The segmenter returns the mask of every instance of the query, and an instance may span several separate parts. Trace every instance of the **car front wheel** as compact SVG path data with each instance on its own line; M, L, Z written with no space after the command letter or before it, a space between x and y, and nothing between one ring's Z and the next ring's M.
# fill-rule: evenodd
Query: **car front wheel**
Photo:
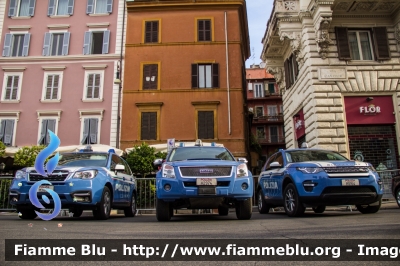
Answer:
M252 198L248 198L248 199L242 201L238 201L237 200L235 210L236 208L236 213L237 219L242 220L247 220L251 218L252 214Z
M295 187L294 184L290 183L285 187L284 194L284 208L287 215L291 217L297 217L303 215L305 211L305 207L303 205L300 201Z
M19 216L21 219L25 219L30 220L35 219L37 216L36 212L33 210L23 210L19 211Z
M312 207L312 208L314 212L315 213L320 214L324 212L326 208L327 207L322 205L320 206Z
M132 193L132 197L131 199L130 206L124 209L124 213L126 217L134 217L136 215L137 207L136 202L136 198L135 193Z
M169 221L171 218L171 212L170 203L168 202L166 202L160 199L157 199L156 206L156 217L158 221Z
M364 214L367 214L374 213L378 212L381 206L382 199L381 201L380 199L377 205L356 205L358 211Z
M106 220L109 218L111 211L111 193L108 187L104 187L101 200L99 205L99 209L94 211L93 212L94 215L96 219L102 220Z
M398 188L397 189L395 193L396 201L399 207L400 207L400 187Z
M269 213L270 208L271 207L267 205L263 196L263 194L261 190L259 190L257 198L258 200L258 210L260 214L265 214Z

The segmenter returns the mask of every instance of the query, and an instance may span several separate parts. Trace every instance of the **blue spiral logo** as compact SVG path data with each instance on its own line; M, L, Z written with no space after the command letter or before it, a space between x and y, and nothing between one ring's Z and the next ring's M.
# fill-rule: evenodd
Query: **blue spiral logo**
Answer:
M52 173L57 166L59 159L59 153L57 152L54 157L49 160L45 166L44 166L46 158L47 158L58 148L60 144L60 140L52 131L48 130L48 133L50 137L50 142L48 146L39 153L35 161L35 170L41 175L46 177ZM53 198L54 206L54 211L50 214L43 214L39 212L35 211L38 216L43 220L50 220L56 217L60 213L61 209L61 201L57 193L50 189L44 188L51 196ZM40 202L37 196L38 191L40 186L45 184L52 185L48 180L42 180L37 182L30 188L29 193L29 198L32 204L36 207L40 209L45 208ZM46 195L42 195L42 200L49 205L50 201Z

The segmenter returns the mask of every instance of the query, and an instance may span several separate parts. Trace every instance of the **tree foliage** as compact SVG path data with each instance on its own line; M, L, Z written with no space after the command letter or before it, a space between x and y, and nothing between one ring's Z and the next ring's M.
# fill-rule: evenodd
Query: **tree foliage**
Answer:
M127 155L126 160L130 167L133 173L139 173L143 177L150 173L154 170L153 163L156 158L165 158L166 154L164 153L155 153L155 147L150 147L147 143L143 143L140 145L135 145L133 149Z
M14 164L17 165L27 167L33 167L37 156L46 146L42 145L39 146L26 146L17 151L14 156Z
M6 147L3 142L0 141L0 157L3 157L5 155L5 151Z

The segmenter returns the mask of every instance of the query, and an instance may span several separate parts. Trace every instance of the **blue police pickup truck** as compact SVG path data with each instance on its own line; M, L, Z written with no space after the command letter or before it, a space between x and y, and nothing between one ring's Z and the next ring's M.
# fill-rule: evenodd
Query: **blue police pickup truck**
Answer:
M36 211L38 210L31 202L29 198L29 189L37 182L43 180L49 181L52 185L41 185L37 193L38 199L43 195L49 195L45 189L50 189L57 193L61 201L62 209L68 209L73 215L73 217L80 217L84 210L92 210L95 218L100 219L108 219L112 208L124 210L125 216L132 217L136 215L136 180L126 162L111 150L108 152L93 152L91 149L78 152L66 153L60 154L58 165L54 171L47 177L42 176L32 167L25 168L16 172L16 175L11 184L9 191L9 202L13 205L15 205L21 219L33 219L37 217ZM48 204L41 200L40 201L45 208L51 209L55 206L52 198Z
M251 218L252 212L253 178L246 165L247 161L244 158L236 160L229 150L224 147L210 146L203 146L201 141L197 140L195 146L174 147L168 154L166 160L158 159L154 160L154 166L159 169L156 175L156 193L157 197L156 208L156 216L159 221L169 221L173 215L173 210L185 208L190 209L218 209L219 215L224 216L229 215L229 208L235 208L237 218L242 220Z
M336 152L327 150L301 148L295 149L281 150L270 157L267 161L259 177L258 184L256 190L258 202L258 209L260 213L268 213L270 208L283 206L288 216L301 216L305 211L305 207L311 207L315 213L324 213L326 206L339 205L356 205L357 209L363 214L376 212L380 209L383 192L382 182L378 174L370 163L351 161Z

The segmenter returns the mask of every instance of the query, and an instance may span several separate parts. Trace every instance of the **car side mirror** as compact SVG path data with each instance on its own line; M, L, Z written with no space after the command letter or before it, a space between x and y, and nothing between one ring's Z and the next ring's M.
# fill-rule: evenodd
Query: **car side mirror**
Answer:
M248 161L246 158L241 158L243 157L237 159L237 161L244 163L246 163L247 165Z
M117 164L115 167L115 170L114 168L115 173L120 172L124 172L125 170L125 166L121 164Z
M159 170L163 163L163 159L155 159L153 163L153 166L155 170Z
M273 162L271 163L269 168L272 169L281 168L281 164L280 166L279 162Z

